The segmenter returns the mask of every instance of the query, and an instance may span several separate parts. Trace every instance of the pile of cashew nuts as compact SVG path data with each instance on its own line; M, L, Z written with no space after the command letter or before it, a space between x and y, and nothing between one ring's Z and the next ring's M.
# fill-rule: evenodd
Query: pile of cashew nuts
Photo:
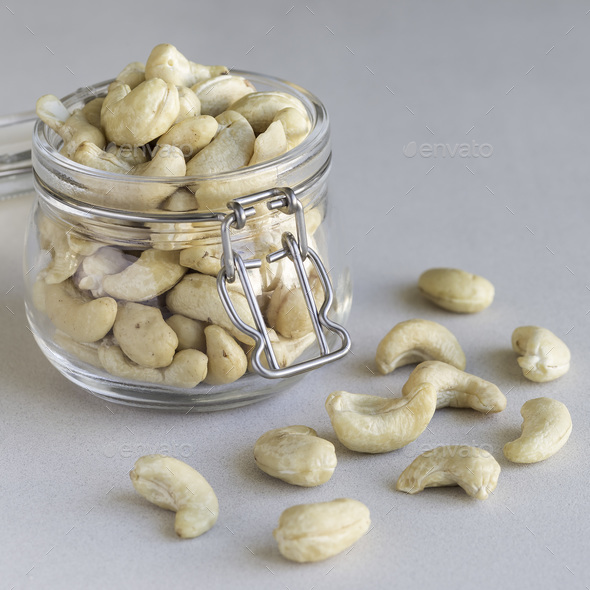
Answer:
M63 351L118 378L180 388L193 388L199 384L220 385L234 382L248 371L252 339L235 328L219 299L216 284L223 251L219 231L189 223L158 223L147 229L138 248L121 228L97 230L88 238L88 226L70 224L41 212L38 221L40 245L51 258L34 285L34 306L48 317L55 328L53 340ZM110 85L106 96L94 99L72 113L53 95L42 96L37 103L37 115L64 140L60 153L75 162L102 172L144 177L207 177L264 163L286 153L304 140L312 127L307 111L299 99L283 92L257 92L250 80L230 74L225 66L206 66L189 61L171 44L156 45L145 63L129 63ZM248 223L250 234L244 247L247 258L261 258L262 268L249 272L280 367L291 365L314 340L313 328L293 263L286 258L271 264L264 259L267 254L282 249L281 238L285 231L297 233L293 216L267 212ZM100 204L127 210L151 211L202 212L225 210L228 200L260 188L269 181L268 173L255 171L247 187L221 181L203 181L180 188L162 183L135 185L109 192L106 180L91 175L104 197ZM238 315L249 325L255 324L241 284L237 281L228 286ZM318 207L305 210L308 243L315 248L314 234L323 219ZM323 301L320 280L309 262L305 262L311 286L318 305Z

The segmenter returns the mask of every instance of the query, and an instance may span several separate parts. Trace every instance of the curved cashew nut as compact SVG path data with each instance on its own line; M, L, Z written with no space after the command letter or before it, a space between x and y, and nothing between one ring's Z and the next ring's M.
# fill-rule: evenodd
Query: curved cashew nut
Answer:
M124 254L120 249L107 246L84 258L75 275L74 280L77 284L78 288L82 290L90 291L94 297L101 297L107 295L102 287L102 283L105 276L120 273L137 259Z
M104 97L99 97L91 100L87 103L85 105L81 110L82 113L88 122L89 123L100 130L102 126L100 118L101 114L102 105L104 101Z
M86 343L96 342L104 337L112 328L117 312L117 305L114 299L107 297L92 299L86 298L77 291L69 278L68 280L57 284L46 284L45 289L45 306L47 315L54 325L77 342Z
M277 528L273 531L280 553L287 559L298 562L317 562L336 555L351 546L368 531L371 523L369 510L363 503L352 499L341 498L328 502L298 505L287 509L281 514Z
M221 326L209 325L204 330L206 341L206 351L208 359L208 363L207 376L205 382L211 385L217 385L231 383L243 376L247 369L248 365L247 357L243 350L233 337L225 330Z
M130 477L136 491L150 502L162 508L176 512L175 523L175 531L181 538L194 538L206 532L216 523L219 512L218 500L212 488L206 480L199 472L180 460L162 455L148 455L139 458L130 472Z
M377 369L383 374L387 374L402 366L427 360L440 360L456 367L461 370L465 370L466 362L464 353L459 343L455 337L447 328L433 321L418 319L413 319L399 323L382 339L377 348L376 359Z
M263 133L259 134L255 141L253 153L248 165L250 166L265 162L281 155L288 150L288 146L287 139L283 125L280 121L273 121Z
M505 409L507 402L506 398L497 386L476 376L464 372L449 364L438 361L427 361L420 364L414 369L402 390L404 396L409 394L423 383L431 383L437 391L437 409L446 407L471 408L485 414L499 412Z
M298 109L291 107L287 107L277 112L272 122L280 121L284 129L287 141L287 146L289 150L301 143L309 133L311 128L311 123L307 113L301 113Z
M97 343L82 343L78 342L60 330L56 330L53 336L53 342L59 346L68 353L72 354L82 361L100 369L103 367L98 354L99 346Z
M178 341L177 351L188 349L194 349L206 353L206 347L205 331L206 324L192 319L179 314L175 314L166 319L166 323L173 329L177 337Z
M569 349L565 343L549 330L534 326L524 326L516 329L512 335L512 347L515 352L520 355L517 361L527 379L536 382L546 382L556 379L564 374L569 370L571 357Z
M186 188L179 188L161 205L164 210L176 212L187 212L197 209L197 203L194 194Z
M40 119L62 137L64 144L59 153L71 159L80 144L85 141L91 142L102 148L107 144L103 132L88 121L80 109L71 114L59 99L53 95L44 95L37 100L36 111Z
M330 479L337 465L337 459L334 446L331 442L319 437L314 429L300 425L279 428L268 431L257 440L254 447L254 456L257 466L265 473L294 485L309 487L321 485Z
M146 79L158 78L175 85L191 87L199 81L208 79L216 76L229 74L229 70L224 66L206 66L189 61L176 47L170 44L160 44L154 47L146 63L145 70Z
M292 95L283 92L275 91L269 91L267 92L256 92L246 95L230 105L229 109L238 112L247 119L256 134L263 133L269 126L279 111L289 107L294 108L299 111L302 115L307 116L307 112L301 101Z
M148 159L144 151L139 146L118 146L112 142L106 147L105 151L116 156L118 160L123 162L131 168L137 166L137 165L146 163Z
M440 307L452 311L460 313L474 313L484 310L492 303L494 296L494 287L491 282L484 278L458 269L446 268L436 268L425 271L419 278L418 287L425 297Z
M184 86L178 86L179 100L179 113L174 123L175 125L185 119L198 116L201 114L201 102L193 90Z
M186 118L173 126L159 138L157 144L160 145L167 144L175 146L181 150L185 158L191 158L208 145L209 145L217 132L219 126L217 122L213 117L206 115L199 115Z
M118 304L118 311L113 327L113 333L119 345L127 357L138 364L146 367L155 368L165 367L171 364L178 344L178 339L173 329L164 321L160 309L153 307L131 302L123 302Z
M428 487L439 487L457 485L464 489L467 494L480 500L484 500L495 490L501 469L499 464L491 454L481 448L461 445L450 445L435 448L426 452L419 456L403 471L397 482L396 489L411 494L417 493Z
M228 75L222 75L195 84L192 89L201 101L201 113L215 117L228 109L229 106L244 96L255 91L255 88L252 83L243 77Z
M133 380L153 383L188 389L192 389L205 379L207 371L207 358L205 354L197 350L187 349L175 353L172 363L166 368L150 368L139 365L130 360L123 352L120 347L104 341L98 350L98 355L103 368L112 375L127 380Z
M175 251L167 251L151 249L142 252L138 260L119 273L105 276L103 280L103 288L105 292L117 299L140 302L145 301L162 294L172 288L186 273L187 269L179 264L179 253Z
M426 383L421 385L406 397L393 399L369 395L349 393L343 391L331 393L326 400L326 408L336 435L342 444L353 451L368 453L382 453L398 449L414 441L427 428L436 408L436 391L433 385Z
M117 81L127 85L132 90L145 81L145 64L141 62L136 61L130 63L119 73L115 79Z
M70 159L80 164L96 169L108 172L123 174L128 174L132 167L127 161L121 158L115 153L103 150L95 144L85 141L80 144Z
M192 273L187 275L172 289L167 293L166 302L169 310L173 313L180 314L193 319L213 323L223 328L239 341L248 344L253 344L252 339L244 334L234 326L226 312L218 293L215 278L211 276L197 273ZM236 311L245 323L251 326L255 325L252 315L245 296L241 293L232 291L230 295Z
M176 86L161 79L155 78L144 81L131 91L129 86L120 82L113 82L110 86L101 110L101 120L107 139L119 145L141 146L155 139L167 131L175 121L179 113L179 95Z
M51 253L52 259L44 271L43 271L45 282L49 284L59 283L71 277L76 271L79 265L82 260L82 256L75 250L70 247L70 243L68 237L73 229L73 226L67 229L43 215L39 221L39 234L41 247Z
M545 397L528 400L522 407L521 412L523 420L521 437L506 444L503 449L504 454L508 460L518 463L533 463L545 460L559 451L568 440L572 430L572 422L570 414L566 406L557 400Z

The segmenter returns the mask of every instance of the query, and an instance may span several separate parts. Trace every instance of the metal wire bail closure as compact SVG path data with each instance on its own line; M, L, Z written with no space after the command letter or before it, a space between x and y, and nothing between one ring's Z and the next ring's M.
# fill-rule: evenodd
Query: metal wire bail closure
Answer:
M317 253L308 246L303 206L291 188L277 187L232 200L227 206L231 211L222 222L221 233L223 250L222 267L217 276L217 289L225 309L232 322L236 327L255 341L251 359L252 368L259 374L267 378L280 378L298 375L343 357L350 350L351 342L350 336L346 330L327 316L334 299L333 289L327 272ZM243 229L248 218L255 214L254 204L265 201L269 210L284 209L286 213L295 216L297 237L289 232L282 233L282 249L265 256L270 264L287 257L293 262L314 330L320 353L317 357L283 368L278 364L262 313L248 275L248 270L262 267L260 259L245 260L232 248L230 228ZM256 326L247 325L238 315L229 295L227 284L235 282L236 276L239 278ZM317 272L324 294L324 302L318 311L303 263L308 258ZM340 347L331 351L327 342L324 330L336 334L340 340ZM268 368L261 363L264 352Z

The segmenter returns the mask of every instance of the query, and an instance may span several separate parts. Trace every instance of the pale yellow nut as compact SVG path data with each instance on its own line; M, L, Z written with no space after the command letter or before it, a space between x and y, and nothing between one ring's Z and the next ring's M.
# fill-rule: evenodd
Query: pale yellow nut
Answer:
M334 445L328 441L319 437L314 429L298 425L279 428L268 431L257 440L254 447L254 456L257 466L265 473L291 484L306 487L312 487L320 485L328 481L331 477L337 465L337 460Z
M44 95L37 100L36 107L36 112L40 119L62 137L64 143L60 153L70 159L80 144L85 141L91 142L103 149L106 144L105 136L100 128L96 127L89 122L82 111L77 109L72 115L59 99L53 95Z
M173 329L177 337L178 341L177 351L188 349L195 349L206 353L205 322L197 321L179 314L175 314L166 319L166 323Z
M397 482L396 489L411 494L415 494L429 487L438 487L458 485L469 495L480 500L485 500L496 488L501 469L499 464L490 453L480 448L462 445L450 445L435 448L420 455L403 471Z
M89 291L95 297L101 297L106 295L102 285L105 276L121 272L137 259L125 254L117 248L107 246L99 249L94 253L84 258L73 278L79 289Z
M104 101L104 97L97 97L87 102L81 110L82 113L88 122L96 128L101 129L101 122L100 120L102 105Z
M244 96L255 91L255 88L252 83L243 77L230 75L222 75L195 84L192 88L200 100L201 104L201 113L215 117L228 109L229 106Z
M364 504L356 500L342 498L333 501L293 506L282 513L277 528L272 532L280 552L287 559L298 562L316 562L334 556L352 546L368 531L371 523L369 510Z
M136 363L145 367L156 368L166 367L171 364L178 344L178 339L173 329L164 321L160 309L132 302L119 302L118 311L113 327L113 333L119 345L125 354Z
M515 352L520 355L517 361L522 370L524 376L528 379L535 382L544 382L551 381L560 377L566 373L570 367L571 354L566 344L553 333L547 329L535 326L523 326L516 329L512 335L512 347Z
M174 123L175 125L185 119L198 116L201 114L201 104L199 99L193 90L184 86L178 86L179 100L179 113Z
M185 158L191 158L208 145L216 134L218 127L218 123L214 118L207 115L198 115L200 116L189 117L174 125L164 134L158 140L158 145L162 145L167 144L175 146L181 150Z
M171 289L184 275L187 269L179 264L179 253L175 251L166 251L151 249L142 252L139 258L122 272L104 277L103 284L104 291L116 299L139 302L151 299Z
M102 364L98 355L99 345L98 343L82 343L78 342L60 330L56 330L53 336L53 342L67 352L75 356L80 360L97 368L102 368Z
M130 63L126 66L123 69L116 77L116 81L120 82L129 86L131 90L138 86L140 84L145 81L145 64L141 62L136 61Z
M43 271L45 282L49 284L55 284L63 282L74 274L78 268L83 258L78 252L70 247L70 243L68 239L68 235L76 230L73 226L62 225L44 215L40 218L38 223L40 246L51 254L51 260L48 265Z
M105 336L113 326L117 311L117 304L115 300L109 297L103 297L96 299L91 299L82 295L75 287L70 279L57 284L46 284L45 289L45 307L47 315L54 325L77 342L85 343L96 342Z
M160 44L154 47L146 62L145 73L146 79L154 78L158 78L170 83L190 87L201 80L205 80L220 75L228 74L229 70L224 66L206 66L189 61L177 48L169 44Z
M163 210L177 212L185 212L197 209L197 204L194 193L185 188L179 188L161 204Z
M281 122L274 120L263 133L259 134L255 141L253 153L248 165L251 166L273 159L288 151L288 144L284 128Z
M167 131L175 121L179 113L179 98L176 86L161 79L155 78L141 83L132 90L125 84L114 82L110 85L108 93L104 100L101 112L101 120L107 139L119 145L141 146L155 139Z
M273 119L273 122L280 122L283 126L287 141L287 146L289 150L300 144L307 136L311 129L311 123L307 113L303 113L298 109L291 107L287 107L277 112Z
M166 297L166 303L170 311L193 319L216 324L227 330L233 337L242 342L250 344L254 341L243 333L234 326L226 312L218 293L216 279L212 276L196 273L187 274L174 288L169 290ZM245 296L241 293L230 291L230 297L238 314L247 325L254 326L254 321Z
M184 266L212 276L217 276L221 268L221 257L223 253L223 248L218 241L210 244L198 244L182 250L180 256L180 263Z
M176 512L175 523L175 533L182 538L192 538L197 537L208 531L216 523L219 512L219 506L217 498L211 486L200 473L185 463L174 458L161 455L148 455L139 458L130 472L130 477L136 491L150 502L162 508Z
M164 383L167 385L186 389L195 387L206 379L208 360L206 355L202 351L191 349L177 351L172 362L169 366L161 370L164 374Z
M121 174L128 174L133 166L125 160L121 158L115 153L105 151L95 144L85 141L80 144L70 159L78 163L88 167L103 171Z
M493 301L495 290L491 282L480 276L472 274L462 270L449 268L434 268L424 272L419 278L418 286L423 295L438 306L451 311L461 313L474 313L486 309Z
M420 364L414 369L401 391L404 396L409 394L422 384L429 383L433 385L437 392L437 409L447 407L470 408L486 414L499 412L505 409L507 401L505 396L496 385L478 377L464 372L446 363L438 361L427 361Z
M126 164L130 169L140 164L146 163L148 160L146 154L141 147L135 146L118 146L112 142L106 147L105 151L110 154L112 154L117 157L118 161Z
M412 319L397 324L379 343L376 354L376 364L380 373L387 374L402 366L429 360L438 360L452 365L461 370L465 370L466 362L465 355L459 343L453 334L445 327L435 322L421 319Z
M503 449L505 457L512 462L521 463L533 463L545 460L558 452L568 440L572 430L572 422L570 414L565 404L550 398L543 397L529 400L521 407L521 414L523 418L521 437L506 444Z
M211 325L205 328L206 348L206 352L208 359L207 375L205 381L211 385L218 385L231 383L243 376L247 369L248 363L246 355L243 350L233 337L225 330L221 326Z
M286 338L278 334L270 327L267 331L269 335L277 363L280 368L285 368L291 366L316 340L315 333L310 333L298 338ZM264 352L261 353L261 363L264 368L270 368ZM249 349L247 353L249 361L249 370L254 371L251 361L252 349Z
M299 99L287 93L276 91L269 91L267 92L257 92L249 94L241 98L230 106L229 109L237 112L244 116L248 121L256 134L263 133L269 126L278 112L289 107L294 108L307 117L307 112L304 106Z
M336 434L340 442L350 450L367 453L379 453L388 452L401 448L414 441L427 427L436 409L437 395L433 385L425 382L405 397L393 399L361 394L357 394L341 391L330 394L326 401L326 408Z
M87 231L83 226L76 227L76 231L74 231L74 225L72 228L68 228L66 232L68 244L71 250L76 253L86 256L90 256L95 253L105 245L103 243L96 241L92 241L88 239L80 237L77 233L79 231Z

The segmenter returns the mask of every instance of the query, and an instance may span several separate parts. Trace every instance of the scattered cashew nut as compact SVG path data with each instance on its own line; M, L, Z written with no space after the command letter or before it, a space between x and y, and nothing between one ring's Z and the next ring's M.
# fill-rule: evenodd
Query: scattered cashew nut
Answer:
M517 361L522 370L524 376L528 379L535 382L545 382L553 380L563 375L569 370L571 357L569 349L565 343L549 330L535 326L524 326L516 329L512 335L512 347L515 352L520 355Z
M464 372L446 363L438 361L427 361L420 364L414 369L402 390L403 395L409 394L422 384L429 383L433 385L437 392L437 409L446 407L471 408L485 414L499 412L505 409L507 401L504 395L497 386L476 376Z
M565 404L550 398L543 397L529 400L522 406L521 413L523 420L521 437L506 444L503 449L504 454L508 460L517 463L533 463L545 460L558 452L568 440L572 430L572 422L570 414Z
M287 559L298 562L317 562L338 554L354 544L368 531L371 523L369 510L364 504L356 500L341 498L334 501L299 505L286 509L280 516L278 527L273 532L280 553Z
M387 374L399 367L428 360L439 360L452 365L461 370L465 370L466 362L465 355L459 343L455 337L447 328L433 321L418 319L413 319L399 323L382 339L377 348L376 359L377 369L383 374Z
M389 452L405 446L415 440L427 427L436 409L437 396L434 386L428 383L423 383L405 397L393 399L341 391L330 394L326 401L326 408L336 435L342 444L353 451L368 453L378 453Z
M403 472L397 482L396 489L411 494L417 493L428 487L438 487L458 485L469 495L483 501L495 490L501 469L495 458L488 452L480 448L462 445L439 446L418 456Z
M328 481L331 477L337 465L337 460L334 445L330 442L319 437L314 429L300 425L279 428L268 431L257 440L254 447L254 456L257 466L265 473L291 484L306 487L312 487L320 485Z
M182 538L192 538L197 537L208 531L217 521L219 510L218 500L211 486L200 473L185 463L172 457L161 455L148 455L139 458L130 472L130 477L134 487L138 493L151 502L162 508L176 512L175 523L175 532Z
M472 274L462 270L449 268L434 268L424 272L419 278L418 286L423 295L438 306L448 310L460 313L474 313L484 310L492 303L495 290L491 282L480 276Z

